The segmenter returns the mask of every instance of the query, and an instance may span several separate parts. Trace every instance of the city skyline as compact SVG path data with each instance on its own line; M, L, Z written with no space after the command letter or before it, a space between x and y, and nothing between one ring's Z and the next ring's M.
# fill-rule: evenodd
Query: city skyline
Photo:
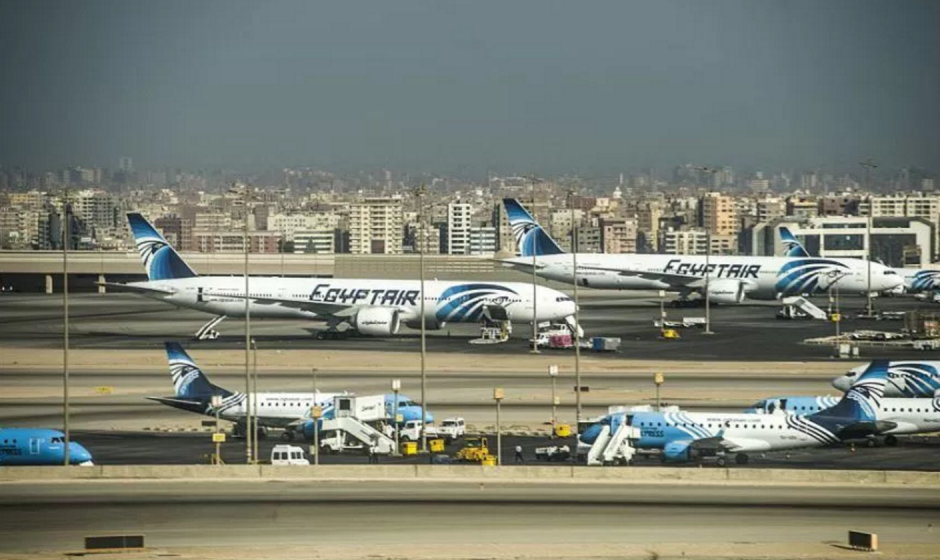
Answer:
M940 93L940 40L933 31L940 7L933 2L863 2L623 2L574 5L522 2L464 5L410 3L327 6L291 2L241 3L7 2L0 9L0 64L13 86L0 90L0 118L9 132L0 139L0 165L45 169L91 162L112 166L129 154L139 170L164 167L254 169L311 166L341 170L385 168L482 177L489 171L531 170L538 173L616 176L620 171L650 167L669 169L679 161L722 163L742 169L857 169L857 162L872 156L885 168L918 167L933 170L940 159L940 115L933 106Z

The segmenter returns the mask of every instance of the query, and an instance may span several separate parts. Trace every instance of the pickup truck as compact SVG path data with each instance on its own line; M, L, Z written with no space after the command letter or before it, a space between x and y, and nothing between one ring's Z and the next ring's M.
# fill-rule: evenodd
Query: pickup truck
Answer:
M458 439L465 435L465 420L461 417L455 417L442 420L440 426L428 425L426 429L428 439L443 439L448 443ZM421 430L422 422L419 420L413 420L405 423L400 430L400 436L403 441L418 441L421 437Z

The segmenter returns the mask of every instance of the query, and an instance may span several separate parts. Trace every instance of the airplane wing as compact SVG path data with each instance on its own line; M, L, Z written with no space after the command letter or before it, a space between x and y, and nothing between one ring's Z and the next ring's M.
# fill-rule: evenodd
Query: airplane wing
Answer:
M318 315L327 315L337 317L348 317L355 315L358 310L369 305L357 304L351 304L333 303L296 298L264 297L254 297L247 298L243 295L224 293L210 293L206 295L240 299L250 299L258 303L276 305L315 313Z
M142 286L108 282L96 282L96 285L105 287L108 290L133 293L152 296L168 296L174 294L174 291Z
M584 269L618 273L620 275L660 281L672 285L682 287L700 287L704 286L704 278L700 276L684 274L653 272L635 269L614 268L594 266L586 266L579 264L578 269Z

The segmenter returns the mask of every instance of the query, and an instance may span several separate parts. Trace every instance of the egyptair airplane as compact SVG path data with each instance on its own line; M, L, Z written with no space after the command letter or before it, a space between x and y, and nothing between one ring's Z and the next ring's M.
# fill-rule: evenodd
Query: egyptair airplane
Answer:
M60 431L43 428L1 428L0 433L0 466L54 466L63 465L65 460L65 435ZM70 465L89 466L93 465L92 456L86 448L74 441L70 441L68 445Z
M940 270L909 267L893 269L903 278L903 284L896 287L897 292L902 291L906 293L916 294L940 290ZM811 258L810 254L805 248L786 227L780 227L782 241L788 256L797 257L806 257Z
M821 294L836 286L843 293L866 293L868 289L866 262L860 259L844 258L811 258L752 256L710 256L647 254L610 254L578 253L577 258L577 274L573 273L572 256L563 251L516 199L504 199L508 219L516 239L521 256L502 260L506 265L531 272L534 255L536 273L542 277L593 288L628 290L664 290L678 292L683 298L692 293L699 293L716 303L741 303L747 299L772 300L787 296ZM894 270L878 263L871 263L871 292L880 292L892 289L904 283Z
M214 329L225 317L245 317L245 299L249 300L250 314L252 318L299 319L327 322L328 331L317 335L333 338L341 334L340 326L347 325L364 335L385 336L397 334L402 324L419 329L421 322L421 283L415 280L249 277L249 294L245 293L244 276L199 276L140 213L129 213L128 220L148 276L148 281L123 284L102 282L109 289L131 292L176 306L199 310L216 316L195 333L199 340L215 333ZM533 305L533 286L527 283L482 281L472 282L429 280L424 283L424 322L427 329L443 329L447 323L478 322L485 316L502 320L532 322L535 310L538 322L566 320L574 315L575 305L571 298L559 291L541 286L537 287L537 303Z

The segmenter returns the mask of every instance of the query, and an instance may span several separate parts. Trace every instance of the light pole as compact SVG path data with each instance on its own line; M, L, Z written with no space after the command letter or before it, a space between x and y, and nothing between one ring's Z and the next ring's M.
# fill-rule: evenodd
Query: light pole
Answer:
M872 168L878 168L871 158L859 163L865 170L865 189L868 199L868 213L866 243L867 269L867 277L866 302L867 315L871 316L873 312L872 303L871 280L871 262L872 256L871 252L872 240L871 232L873 217L873 200L870 191L870 173Z
M322 408L318 405L314 405L312 414L314 421L314 461L314 465L319 465L319 449L320 447L319 442L320 420L322 416Z
M249 271L249 227L248 220L249 190L246 184L240 188L233 182L232 191L236 192L241 191L243 203L244 220L243 231L244 273L244 282L245 298L244 303L245 325L245 385L246 399L245 403L246 415L246 462L250 464L253 460L252 437L250 432L252 424L251 419L251 401L253 396L251 395L250 354L251 337L250 330L250 300Z
M393 379L391 384L394 395L394 403L393 422L395 442L395 448L393 452L393 456L400 456L399 425L399 394L401 386L401 379Z
M257 344L253 337L250 342L251 344L253 360L252 375L253 379L252 394L254 398L251 399L252 407L252 413L253 429L252 433L253 441L253 462L257 463L259 454L259 450L258 433L259 429L258 420L258 400L257 379L258 375L257 366Z
M218 465L222 464L221 459L220 446L224 436L220 431L220 409L222 405L223 397L219 394L213 394L211 398L211 405L215 414L215 432L213 435L213 441L215 445L215 451L214 464Z
M422 453L427 453L427 436L425 422L427 418L426 339L425 293L425 277L424 256L426 241L424 218L424 198L426 194L426 186L422 183L417 190L419 218L419 248L420 290L420 348L421 352L420 361L420 375L421 381L420 385L421 401L421 447Z
M556 437L557 431L557 410L558 400L556 394L556 380L558 373L558 365L549 365L548 372L551 379L551 387L552 411L551 415L552 437Z
M496 403L496 418L497 452L497 465L502 465L501 425L500 417L501 407L501 402L504 397L504 390L501 388L495 388L494 390L493 397Z
M661 411L660 388L664 381L664 375L660 372L654 373L654 381L656 393L656 407L657 411Z
M63 272L63 428L65 438L64 451L64 465L69 467L70 463L69 386L69 311L68 288L68 249L70 237L69 210L69 190L66 186L63 203L62 212Z
M710 230L706 227L706 249L705 272L705 329L703 334L709 335L713 334L710 321L710 271L710 259L711 247Z
M533 337L531 353L536 354L540 353L538 347L538 327L537 300L537 233L535 229L531 232L532 271L533 299L532 334ZM531 208L533 220L536 218L536 189L537 179L534 177L530 177L532 197L532 206Z
M580 339L581 329L579 319L579 286L577 274L578 269L577 260L577 255L579 248L577 234L578 229L575 217L575 211L573 200L575 192L570 190L569 204L571 213L572 233L572 265L574 285L573 294L575 306L575 327L574 331L575 353L575 384L577 389L575 397L576 403L576 426L580 426L582 415L581 386L580 361ZM553 425L553 435L554 433L554 423Z

